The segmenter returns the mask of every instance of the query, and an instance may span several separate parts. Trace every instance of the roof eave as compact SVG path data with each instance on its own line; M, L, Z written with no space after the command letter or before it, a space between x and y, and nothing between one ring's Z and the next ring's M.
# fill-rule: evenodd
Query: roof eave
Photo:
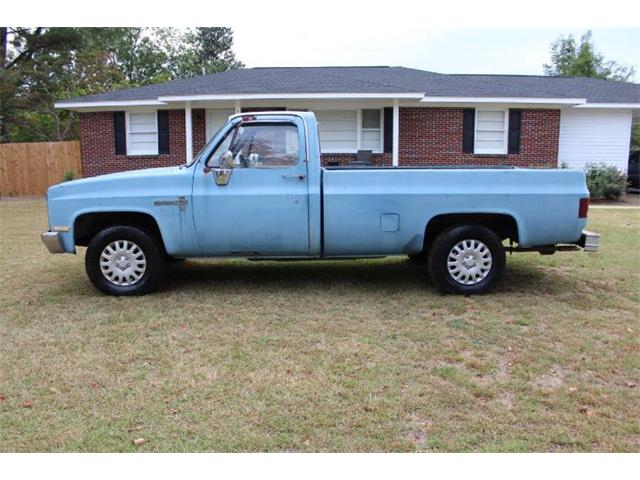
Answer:
M306 100L323 100L346 99L420 99L424 97L424 92L385 92L365 93L361 92L339 93L267 93L245 94L214 94L192 95L170 95L157 97L159 100L165 102L198 101L251 100L297 100L301 99Z
M574 106L586 104L587 99L585 98L539 97L468 97L446 96L429 96L425 95L418 103L441 104L476 104L480 103L503 104L529 104L560 105L570 105Z
M102 109L112 107L116 108L127 107L166 106L170 103L193 101L267 100L343 100L350 99L354 100L377 99L399 99L418 100L424 97L424 92L372 93L363 93L354 92L350 93L285 93L263 94L215 94L193 95L174 95L160 96L156 99L140 100L121 100L71 101L55 102L54 107L60 109Z
M114 107L148 106L159 106L166 105L166 103L159 100L131 100L127 101L81 101L75 102L71 101L55 102L53 106L57 109L70 109L70 110L91 108Z
M640 109L640 103L588 103L583 105L578 105L574 108L598 108L609 109L613 108L624 109Z

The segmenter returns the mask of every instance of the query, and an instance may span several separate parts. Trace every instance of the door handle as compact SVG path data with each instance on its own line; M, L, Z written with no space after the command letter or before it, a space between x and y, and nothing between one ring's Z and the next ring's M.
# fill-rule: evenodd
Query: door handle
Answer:
M294 179L303 180L307 177L306 176L305 174L283 174L282 177L286 179Z

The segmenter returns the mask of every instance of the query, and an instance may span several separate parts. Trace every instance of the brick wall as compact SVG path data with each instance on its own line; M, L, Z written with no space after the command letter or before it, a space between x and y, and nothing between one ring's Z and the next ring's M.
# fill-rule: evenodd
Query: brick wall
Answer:
M169 110L169 130L170 140L169 153L155 156L131 156L115 154L114 123L112 112L93 112L80 114L80 141L83 176L88 177L108 173L146 168L179 165L185 163L186 158L185 145L185 139L184 110ZM204 110L192 110L193 146L194 155L204 146L206 136Z
M524 109L522 113L520 154L503 155L482 155L466 154L462 152L463 108L400 108L399 160L401 166L442 165L510 165L528 167L557 167L560 117L560 111L549 109ZM84 177L120 171L181 164L185 162L185 139L184 110L170 110L169 115L170 137L170 153L156 156L137 156L115 155L114 125L112 112L84 113L80 114L80 129L81 153ZM205 111L201 109L192 110L193 132L193 150L195 155L206 143ZM336 162L341 165L346 165L356 157L351 154L322 154L323 165ZM392 157L390 153L372 155L372 164L377 165L391 165Z
M551 109L523 109L521 120L521 141L519 154L497 155L476 155L462 152L463 122L463 108L444 108L428 107L426 108L400 108L399 161L401 166L440 165L502 165L526 167L557 167L560 120L560 111Z

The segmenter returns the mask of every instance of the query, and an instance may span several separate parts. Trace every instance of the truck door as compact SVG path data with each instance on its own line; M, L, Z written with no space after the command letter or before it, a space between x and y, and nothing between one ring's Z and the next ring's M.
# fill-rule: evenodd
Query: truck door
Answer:
M308 181L304 128L303 120L296 117L265 115L256 117L248 117L228 128L209 155L201 159L194 174L193 193L192 197L195 227L198 241L204 255L215 256L264 256L285 257L308 256L310 251L309 230Z

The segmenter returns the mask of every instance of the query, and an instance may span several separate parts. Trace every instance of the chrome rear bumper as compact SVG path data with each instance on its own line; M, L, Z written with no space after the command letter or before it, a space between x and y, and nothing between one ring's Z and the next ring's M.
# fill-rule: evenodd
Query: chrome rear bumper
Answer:
M587 230L583 230L581 237L578 243L578 245L582 247L585 252L597 252L599 248L600 242L600 234Z
M61 242L60 236L59 232L52 232L48 231L42 233L41 236L42 241L49 251L51 253L66 253Z

